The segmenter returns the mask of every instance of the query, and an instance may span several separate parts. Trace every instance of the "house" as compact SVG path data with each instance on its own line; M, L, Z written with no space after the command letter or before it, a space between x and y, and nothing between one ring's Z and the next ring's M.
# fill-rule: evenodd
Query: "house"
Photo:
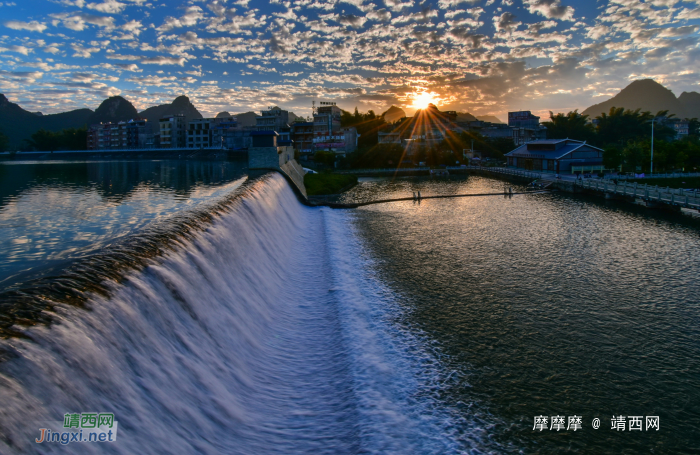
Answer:
M583 141L568 139L547 139L532 141L522 145L505 155L508 167L537 171L560 173L568 173L588 171L600 171L604 169L602 162L604 150L590 145Z

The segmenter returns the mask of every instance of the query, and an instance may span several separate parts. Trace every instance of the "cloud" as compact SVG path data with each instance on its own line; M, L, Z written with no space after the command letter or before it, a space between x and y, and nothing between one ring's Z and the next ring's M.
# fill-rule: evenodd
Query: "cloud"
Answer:
M102 3L91 3L87 4L87 8L103 13L114 14L122 12L126 7L127 5L119 2L115 0L106 0Z
M26 22L16 21L7 21L2 24L6 27L16 30L22 30L35 31L41 33L48 27L44 24L37 21Z
M33 52L33 50L24 46L14 45L11 45L7 46L0 46L0 52L14 52L19 53L24 55L28 55L29 53Z
M251 69L253 69L260 72L276 72L278 71L274 68L270 68L262 67L261 65L257 65L249 64L246 66Z
M92 54L100 51L101 49L99 47L85 48L78 44L74 43L70 46L75 52L72 57L88 58L92 57Z
M393 11L398 12L406 8L411 8L415 5L413 0L408 0L404 2L401 0L385 0L386 6Z
M186 13L178 19L171 16L167 17L162 25L155 29L161 32L169 31L175 28L187 27L196 25L199 21L205 17L200 7L196 6L191 6L186 9Z
M574 9L571 7L562 5L560 0L523 0L523 3L528 6L528 11L532 14L539 14L549 19L555 19L571 21L573 20Z
M457 5L465 3L470 4L474 4L480 2L480 0L438 0L438 4L441 9L448 9L456 7Z
M166 65L176 65L183 66L187 59L183 58L173 57L159 56L154 57L145 57L141 59L141 63L145 64Z
M142 72L143 70L139 68L136 64L117 64L116 66L124 70L132 72Z
M346 15L339 15L337 19L338 22L349 27L359 28L363 26L363 24L368 20L364 17L358 16L351 14Z
M391 13L387 10L383 8L382 9L372 10L368 12L366 16L368 20L371 20L383 22L387 22L391 20Z
M135 83L139 85L154 86L160 87L165 86L173 85L177 78L174 76L167 77L149 76L142 77L134 77L126 79L126 81Z
M503 31L503 30L511 32L517 28L522 23L515 21L516 17L515 15L509 12L504 12L501 16L497 16L493 18L495 27L497 31Z
M114 27L114 18L107 16L101 16L85 13L55 13L49 15L57 20L55 24L61 23L63 26L71 30L78 31L82 31L86 28L86 24L95 25L111 31Z
M17 72L2 70L0 70L0 75L7 79L20 82L27 83L34 83L38 79L43 78L43 73L39 72Z

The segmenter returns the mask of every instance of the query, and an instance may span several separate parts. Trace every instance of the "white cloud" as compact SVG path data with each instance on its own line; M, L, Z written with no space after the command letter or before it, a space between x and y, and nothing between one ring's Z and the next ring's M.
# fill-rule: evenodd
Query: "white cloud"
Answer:
M555 19L573 21L574 8L562 5L560 0L523 0L523 3L528 6L528 11L532 14L539 14L549 19Z
M55 24L56 26L59 22L65 27L71 30L77 31L81 31L85 29L87 24L95 25L111 31L114 27L114 17L101 16L85 13L55 13L49 15L56 19Z
M87 8L103 13L114 14L122 12L126 7L127 5L119 2L115 0L106 0L102 3L91 3L87 4Z
M28 55L29 53L33 52L33 50L24 46L12 45L8 45L10 46L6 46L0 47L0 52L14 52L19 53L24 55Z
M143 26L141 22L136 20L130 20L132 21L128 22L121 26L121 30L122 29L133 34L137 36L142 32L144 27Z
M448 9L456 7L457 5L465 3L470 4L474 4L480 2L480 0L439 0L438 3L439 7L443 9Z
M100 51L99 47L86 48L78 44L72 43L71 47L75 52L72 57L89 58L93 55L92 54Z
M44 24L37 21L26 22L16 21L7 21L2 24L6 27L16 30L22 30L35 31L41 33L48 27Z
M175 28L178 28L196 25L199 20L205 17L200 7L196 6L191 6L186 9L186 13L179 18L175 18L169 15L165 20L165 23L156 29L161 32L169 31Z
M143 70L139 68L136 64L117 64L116 66L124 70L132 72L142 72Z

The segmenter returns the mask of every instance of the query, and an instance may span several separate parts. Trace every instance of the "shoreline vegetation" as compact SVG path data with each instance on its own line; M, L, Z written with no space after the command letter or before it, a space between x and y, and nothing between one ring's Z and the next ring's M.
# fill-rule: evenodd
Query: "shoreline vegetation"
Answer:
M349 189L358 183L358 176L346 174L324 173L307 173L304 177L304 184L306 188L308 196L313 196L338 194Z

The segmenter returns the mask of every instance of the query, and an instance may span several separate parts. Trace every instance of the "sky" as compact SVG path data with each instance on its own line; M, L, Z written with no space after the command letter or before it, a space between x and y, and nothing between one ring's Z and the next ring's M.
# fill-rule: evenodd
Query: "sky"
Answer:
M304 116L311 115L311 102L330 101L347 110L382 112L394 104L410 113L429 100L442 109L506 118L509 110L530 110L546 119L549 111L566 112L604 101L636 79L652 78L679 94L684 91L700 91L700 0L301 0L297 1L227 0L1 0L0 5L0 92L27 110L54 113L85 107L94 109L108 96L122 95L140 110L187 95L206 118L224 110L233 113L259 110L276 105Z

